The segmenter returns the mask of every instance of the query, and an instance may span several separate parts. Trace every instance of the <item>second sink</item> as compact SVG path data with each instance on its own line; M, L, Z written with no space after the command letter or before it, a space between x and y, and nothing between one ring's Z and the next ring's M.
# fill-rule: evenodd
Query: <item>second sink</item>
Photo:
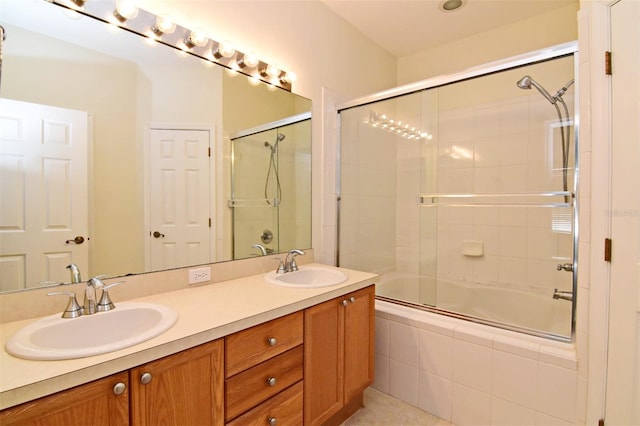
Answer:
M160 305L134 302L121 302L115 310L69 319L61 318L59 314L43 318L21 329L8 340L5 346L8 353L20 358L36 360L57 360L79 358L106 353L121 349L143 342L159 335L173 326L177 319L177 313L171 309Z
M272 284L288 287L309 288L316 288L332 286L343 283L347 280L347 276L341 271L337 269L312 266L301 266L298 271L281 274L274 272L266 273L265 280Z

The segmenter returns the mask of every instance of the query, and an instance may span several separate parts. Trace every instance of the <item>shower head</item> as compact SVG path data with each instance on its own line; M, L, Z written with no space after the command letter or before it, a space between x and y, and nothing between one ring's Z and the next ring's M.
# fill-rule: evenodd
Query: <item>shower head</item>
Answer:
M522 89L531 89L532 86L536 88L547 100L553 104L557 103L557 99L553 97L539 84L530 76L526 75L517 82L517 86Z
M286 135L284 134L282 134L278 133L277 137L277 141L279 142L285 139Z

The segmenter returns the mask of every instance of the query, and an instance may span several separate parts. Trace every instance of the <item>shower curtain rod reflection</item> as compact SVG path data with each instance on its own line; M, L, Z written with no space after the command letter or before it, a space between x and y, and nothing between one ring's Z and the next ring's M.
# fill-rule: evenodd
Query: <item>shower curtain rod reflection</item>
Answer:
M262 125L247 129L231 134L229 137L231 141L244 137L285 126L296 123L311 119L311 112L307 112L295 115L279 120L267 123Z

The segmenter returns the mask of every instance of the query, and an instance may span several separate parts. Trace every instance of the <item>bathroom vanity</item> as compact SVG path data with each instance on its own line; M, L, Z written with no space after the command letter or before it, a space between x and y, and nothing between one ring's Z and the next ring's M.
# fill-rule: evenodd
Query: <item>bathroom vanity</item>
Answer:
M2 351L0 424L75 424L84 423L112 425L190 424L233 425L260 424L338 424L362 406L363 390L373 382L374 306L374 275L342 269L348 276L347 282L329 287L300 289L275 286L264 281L264 274L146 297L139 300L168 306L178 311L178 321L169 331L146 342L114 352L86 358L58 361L32 361L15 358ZM27 324L29 320L1 325L3 344L12 332Z

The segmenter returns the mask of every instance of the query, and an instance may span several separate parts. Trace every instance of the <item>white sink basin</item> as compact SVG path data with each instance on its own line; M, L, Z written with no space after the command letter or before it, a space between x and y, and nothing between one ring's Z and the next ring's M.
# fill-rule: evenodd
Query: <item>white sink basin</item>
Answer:
M121 349L143 342L159 335L173 326L177 319L177 313L171 309L160 305L134 302L120 302L114 310L68 319L64 319L58 314L43 318L22 328L7 341L5 348L8 353L20 358L36 360L57 360L79 358L106 353Z
M265 277L266 281L272 284L288 287L311 288L327 287L343 283L347 280L347 276L342 271L335 269L311 266L301 266L298 271L289 272L283 274L279 274L274 271L266 274Z

